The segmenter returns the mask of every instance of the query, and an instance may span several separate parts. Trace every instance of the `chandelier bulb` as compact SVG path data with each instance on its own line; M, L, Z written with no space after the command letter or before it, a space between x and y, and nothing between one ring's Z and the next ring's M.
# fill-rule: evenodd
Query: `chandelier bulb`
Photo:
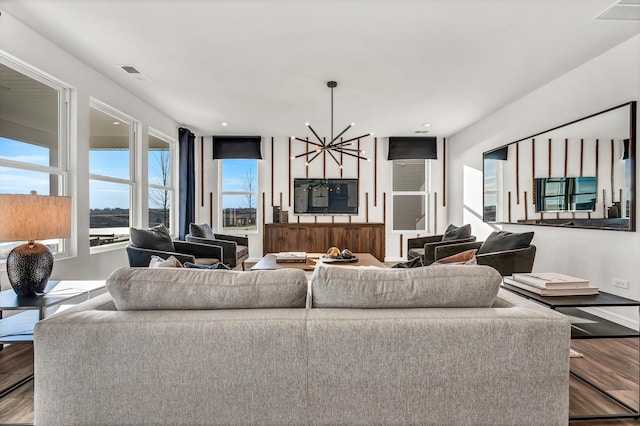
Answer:
M305 162L305 166L309 166L309 162Z
M355 122L353 122L349 125L352 127L355 126Z
M339 166L340 169L343 169L343 165L341 163Z
M309 127L310 125L310 123L309 122L305 122L305 126Z
M360 150L360 153L365 154L365 150Z
M317 154L321 153L322 150L318 148L317 150L316 148L316 153L319 153Z
M291 156L290 159L293 160L295 159L295 156Z

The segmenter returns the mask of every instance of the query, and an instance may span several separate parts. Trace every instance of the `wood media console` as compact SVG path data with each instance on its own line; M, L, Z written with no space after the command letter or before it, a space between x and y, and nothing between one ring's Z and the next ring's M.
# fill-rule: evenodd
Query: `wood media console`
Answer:
M385 253L385 225L381 223L273 223L264 225L263 254L287 251L298 251L322 253L326 252L328 248L334 246L341 249L347 248L353 252L370 253L380 261L384 261Z

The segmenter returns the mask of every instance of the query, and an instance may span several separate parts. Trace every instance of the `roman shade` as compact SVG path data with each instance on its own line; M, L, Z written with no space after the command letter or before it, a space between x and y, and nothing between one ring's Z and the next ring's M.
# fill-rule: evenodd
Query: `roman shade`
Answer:
M261 136L213 136L213 159L262 159L261 152Z
M501 160L503 161L507 160L508 156L508 146L506 146L501 148L485 153L484 157L485 161L487 159Z
M389 137L389 145L388 160L409 159L437 159L437 138L433 136L425 137L393 137Z

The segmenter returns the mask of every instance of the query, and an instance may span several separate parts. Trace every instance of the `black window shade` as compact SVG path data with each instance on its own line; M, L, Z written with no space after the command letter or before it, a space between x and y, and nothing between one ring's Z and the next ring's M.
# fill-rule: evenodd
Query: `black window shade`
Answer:
M504 146L506 147L501 148L488 152L487 151L484 155L484 159L488 159L501 160L505 161L508 157L508 146Z
M261 136L213 136L213 159L262 159L261 152Z
M437 159L437 138L433 136L427 137L389 137L389 147L388 160L409 159Z

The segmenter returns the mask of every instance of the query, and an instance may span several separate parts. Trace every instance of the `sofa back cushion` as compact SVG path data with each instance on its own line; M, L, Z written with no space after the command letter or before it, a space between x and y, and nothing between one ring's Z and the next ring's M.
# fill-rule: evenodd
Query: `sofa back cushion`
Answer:
M171 252L175 251L174 245L167 229L163 224L161 224L149 229L144 229L130 228L130 232L131 244L136 247L140 248L163 251L167 251Z
M471 226L472 225L468 224L458 227L452 224L450 224L445 231L442 237L441 241L448 241L461 239L465 239L471 237Z
M457 308L476 307L489 307L494 303L502 278L496 270L487 266L461 265L443 266L406 269L345 267L341 266L318 266L314 272L311 283L312 307L321 308L424 308L447 307Z
M273 308L305 308L308 281L303 270L287 269L271 271L255 271L249 272L218 270L182 269L119 268L107 278L106 287L111 295L118 310L183 310L216 309Z
M478 250L477 255L481 254L504 251L511 250L521 249L529 247L535 232L513 233L506 231L494 231L487 237Z
M214 240L215 236L209 224L203 223L205 224L200 224L190 223L189 228L189 232L191 236L196 237Z

